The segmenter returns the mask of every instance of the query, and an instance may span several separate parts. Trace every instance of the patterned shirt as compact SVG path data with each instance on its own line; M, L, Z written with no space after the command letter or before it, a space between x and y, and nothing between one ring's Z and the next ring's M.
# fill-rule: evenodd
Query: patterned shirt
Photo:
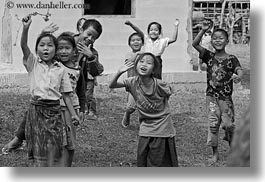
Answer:
M233 55L229 55L223 59L219 59L215 57L215 53L212 52L206 49L205 48L203 52L200 56L203 62L207 64L207 86L206 95L210 96L214 96L216 98L223 100L227 97L231 96L233 91L233 81L231 78L234 73L236 74L239 69L241 69L241 66L237 58Z
M168 101L169 98L172 93L171 87L166 83L160 80L154 78L154 86L153 93L147 95L143 90L140 84L139 77L135 76L136 77L131 77L124 80L125 87L126 91L130 92L134 98L136 103L137 109L139 112L140 127L139 134L140 136L161 137L172 137L176 134L171 117Z
M145 36L145 41L144 48L145 52L150 52L156 56L161 56L163 53L165 49L168 45L169 39L168 37L164 38L159 38L154 41L146 35Z
M61 93L66 92L72 92L73 90L70 82L69 77L66 72L64 67L60 62L54 61L50 67L43 61L38 57L33 55L31 52L27 60L26 61L23 57L23 63L25 67L28 72L30 81L30 91L31 95L39 100L58 100L62 97Z

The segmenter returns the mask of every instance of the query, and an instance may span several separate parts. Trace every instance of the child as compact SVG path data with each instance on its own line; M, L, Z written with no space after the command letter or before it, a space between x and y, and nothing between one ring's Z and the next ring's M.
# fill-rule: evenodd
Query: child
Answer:
M45 33L41 34L37 39L35 49L37 56L34 56L30 50L27 43L28 39L28 31L32 21L30 16L23 18L23 30L21 40L21 46L23 54L23 63L29 74L30 82L30 89L31 97L30 106L26 118L25 135L27 142L28 153L29 159L33 159L33 165L37 167L53 166L58 165L62 156L63 128L63 124L61 118L60 99L62 96L71 114L71 119L79 122L79 118L76 114L71 102L70 94L73 90L68 76L63 65L54 59L57 48L57 40L53 35Z
M235 83L239 83L243 75L242 69L240 64L236 56L228 54L225 49L225 48L228 43L228 35L226 31L222 29L215 29L212 34L211 39L211 43L216 52L212 52L207 49L203 48L200 44L201 39L204 34L210 27L210 24L207 20L203 22L201 30L195 38L192 45L199 52L199 56L203 62L207 64L207 88L206 93L207 99L207 105L209 124L207 144L212 147L213 155L211 162L216 162L219 156L218 153L218 138L219 128L221 124L223 129L225 130L225 135L224 140L228 141L230 146L232 139L235 126L234 121L234 108L232 99L233 85L233 80Z
M74 37L77 44L78 53L78 57L77 60L83 71L83 72L85 79L85 88L87 88L86 95L87 95L87 99L88 115L90 119L97 119L96 100L94 96L94 88L95 84L97 84L95 77L99 75L103 72L104 69L102 64L100 64L98 57L98 53L93 47L93 46L95 42L100 36L102 32L102 27L100 23L96 20L94 19L89 19L84 22L84 23L81 29L80 30L80 34L75 35Z
M126 91L131 93L136 103L139 113L140 127L137 154L137 167L164 167L169 166L174 167L178 166L177 156L175 142L175 130L172 123L168 100L172 92L171 87L166 83L154 77L154 70L159 67L159 63L156 58L152 53L144 53L139 55L134 64L133 59L126 61L124 66L120 68L108 86L111 88L118 88L125 87ZM122 82L118 82L119 77L128 70L134 67L134 65L138 76L127 78Z
M136 55L140 52L142 47L144 43L144 37L140 34L136 32L130 35L128 41L128 45L131 47L132 51L126 55L126 57L125 61L135 58L134 59L133 61L135 61ZM131 94L128 94L128 99L127 104L126 111L122 120L122 125L125 129L126 128L129 126L130 122L130 114L131 114L135 111L136 107L135 101L134 100ZM127 73L128 77L132 77L137 75L135 68L130 68L132 69L127 70Z
M178 35L178 31L179 21L177 18L174 24L175 27L172 38L171 39L167 37L163 38L162 35L162 25L157 22L151 22L148 26L147 30L148 36L143 33L140 29L129 21L126 21L125 24L130 26L131 27L137 32L145 37L144 43L145 41L144 50L146 52L150 52L154 54L157 58L160 64L159 69L158 67L154 75L154 76L159 79L162 79L162 59L161 57L164 51L167 46L173 43L177 40Z
M74 108L77 115L79 115L79 110L80 108L79 101L78 97L76 93L77 83L80 77L80 68L74 58L74 55L76 50L76 46L74 38L70 34L66 33L62 33L57 39L58 43L58 49L57 54L58 58L63 65L65 66L66 72L69 77L72 87L73 91L71 95L71 100ZM72 162L74 155L76 135L76 130L74 125L76 125L79 123L73 123L71 119L71 115L63 99L60 99L60 103L62 112L62 116L64 123L65 121L64 136L64 156L66 160L65 162L65 166L71 167Z

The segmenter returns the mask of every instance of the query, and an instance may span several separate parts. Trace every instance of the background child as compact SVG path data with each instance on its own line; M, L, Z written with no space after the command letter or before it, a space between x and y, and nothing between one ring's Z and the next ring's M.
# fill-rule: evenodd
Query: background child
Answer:
M85 82L85 88L87 88L86 93L87 99L88 115L90 119L97 119L96 99L94 96L94 88L95 84L97 84L95 77L101 74L104 70L103 65L99 62L98 53L94 48L93 46L95 42L100 36L102 32L102 27L100 23L96 20L94 19L89 19L84 22L84 23L81 29L80 30L80 34L74 36L77 46L78 53L77 60L83 71Z
M126 21L125 24L130 26L131 27L137 32L145 37L144 44L144 52L150 52L154 54L157 58L160 64L160 66L156 71L154 74L155 77L159 79L162 79L162 59L161 57L164 51L167 46L173 43L177 40L178 35L178 31L179 21L177 18L174 24L174 30L172 38L164 37L162 37L162 25L157 22L151 22L148 26L147 31L148 35L144 35L143 31L142 31L130 21Z
M128 44L130 47L132 51L126 55L125 61L129 60L135 61L137 54L138 53L140 52L142 47L144 43L144 37L142 37L142 35L136 32L130 35L128 39ZM128 99L127 104L126 111L122 120L122 126L125 128L129 126L130 122L130 114L131 114L135 111L136 107L135 101L134 100L131 94L128 93ZM137 76L137 74L135 69L134 67L128 70L127 71L127 76L130 77Z
M125 87L126 91L130 92L134 98L139 112L140 127L137 154L137 167L147 167L158 166L162 167L171 166L178 166L177 156L175 142L175 130L173 126L168 101L169 98L172 93L171 87L166 83L160 80L156 79L153 75L156 68L159 67L159 63L156 58L152 53L142 53L137 59L135 63L131 60L126 61L124 66L120 68L108 86L111 88L118 88ZM128 70L135 66L138 76L125 79L123 82L118 82L119 77Z
M57 48L57 43L56 39L53 35L45 33L41 34L37 39L35 49L37 56L34 56L31 52L27 44L29 27L32 21L30 16L28 16L23 19L23 30L21 40L21 46L24 57L23 58L23 63L29 73L30 81L30 89L31 97L30 106L26 118L26 124L25 129L29 159L33 159L33 165L37 167L51 166L58 165L62 156L63 128L63 124L61 119L60 98L63 97L66 104L69 109L73 120L79 121L79 118L76 114L71 102L70 95L72 88L68 75L66 73L63 65L55 60L55 56Z
M57 39L58 43L58 47L57 56L59 60L65 67L66 72L69 77L72 87L73 91L70 96L71 96L71 100L77 116L78 114L79 116L79 111L80 107L79 103L79 99L76 93L76 91L77 83L80 77L80 68L78 64L75 60L74 55L76 50L76 46L74 38L68 33L62 33ZM61 99L60 102L62 112L62 116L64 123L65 121L64 136L64 153L65 165L69 167L71 166L74 155L74 153L76 146L75 142L76 140L76 131L75 127L79 124L75 122L72 122L71 115L63 99Z
M243 70L242 72L241 66L236 56L226 53L225 47L228 43L228 35L226 31L222 29L214 29L211 39L211 43L216 52L212 52L207 49L203 48L200 44L201 38L210 27L210 22L206 20L203 22L201 30L195 38L193 42L193 47L199 52L199 56L203 62L207 64L207 88L206 93L207 99L207 105L209 124L207 144L212 147L213 155L212 162L216 162L219 156L218 151L218 138L219 128L221 124L223 129L225 130L225 135L224 140L228 141L230 146L231 143L235 126L234 123L234 107L232 99L233 87L233 80L235 83L239 83L243 75Z

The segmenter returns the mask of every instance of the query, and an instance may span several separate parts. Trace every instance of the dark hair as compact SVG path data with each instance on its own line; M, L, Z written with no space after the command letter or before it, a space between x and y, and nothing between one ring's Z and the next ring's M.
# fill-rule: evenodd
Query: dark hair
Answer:
M216 32L222 32L226 37L228 41L228 39L229 37L227 31L223 29L219 28L215 29L214 28L212 35Z
M82 27L83 31L87 29L87 28L91 26L98 32L98 37L96 38L100 37L100 36L102 32L102 25L97 20L93 19L87 19L84 23Z
M81 18L77 21L77 27L76 28L78 32L80 31L79 27L81 24L81 23L83 20L86 21L86 18L83 17Z
M52 39L53 42L55 46L55 52L56 52L58 47L58 43L56 37L53 35L49 33L41 33L37 39L36 42L35 48L35 52L37 52L38 45L42 38L46 37L50 37L48 38Z
M135 35L140 37L144 45L144 38L142 34L135 32L131 34L128 39L128 44L130 47L130 42L133 36L135 36Z
M67 41L71 44L72 44L73 49L76 49L76 43L74 38L71 32L64 32L58 36L57 39L58 44L59 42L59 41L63 40Z
M159 68L160 64L158 60L155 55L149 52L146 52L139 54L139 56L137 56L135 63L135 70L138 63L144 56L148 55L152 57L154 61L154 64L153 73ZM153 76L153 75L154 74L150 75Z
M162 27L160 23L156 22L152 22L148 25L147 32L148 34L150 30L150 29L153 24L157 25L159 32L160 35L162 31Z

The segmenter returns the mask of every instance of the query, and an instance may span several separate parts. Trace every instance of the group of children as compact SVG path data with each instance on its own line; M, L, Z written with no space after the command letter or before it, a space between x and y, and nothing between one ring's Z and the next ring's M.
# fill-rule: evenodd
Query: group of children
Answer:
M95 77L94 70L102 72L103 68L98 59L98 53L93 47L94 42L98 39L102 32L102 26L96 19L80 20L77 27L81 34L74 35L68 32L62 33L57 39L51 33L42 33L37 40L35 49L36 57L30 50L27 45L28 32L32 19L28 16L23 21L23 30L21 40L21 47L24 55L23 62L29 74L31 97L30 106L24 118L19 134L16 135L19 141L26 138L29 158L33 160L35 166L71 166L74 154L75 145L75 128L82 120L87 98L85 92L95 85ZM122 120L122 126L126 128L130 123L130 114L138 110L140 126L137 153L137 167L144 167L170 167L177 167L178 163L175 140L176 133L172 120L168 101L172 92L170 85L162 80L162 61L161 57L166 47L177 40L179 21L178 18L174 24L174 32L172 38L166 38L162 36L162 26L157 22L150 23L147 30L148 36L144 34L139 28L129 21L124 22L136 32L129 36L128 43L132 51L126 55L124 66L120 67L110 82L109 87L113 89L124 87L129 94L126 111ZM199 45L203 35L209 28L209 21L204 21L201 30L193 42L194 48L198 51L203 62L207 64L207 101L209 124L208 139L207 144L213 147L213 161L218 161L218 133L221 123L225 133L225 139L231 144L234 128L234 112L232 99L233 83L241 80L242 70L239 62L235 56L226 53L225 48L228 42L228 34L222 29L214 30L211 37L211 44L216 51L212 52ZM13 149L18 142L11 142L3 150ZM127 71L129 77L119 82L120 76ZM93 109L87 111L94 113ZM88 106L93 108L92 104Z

